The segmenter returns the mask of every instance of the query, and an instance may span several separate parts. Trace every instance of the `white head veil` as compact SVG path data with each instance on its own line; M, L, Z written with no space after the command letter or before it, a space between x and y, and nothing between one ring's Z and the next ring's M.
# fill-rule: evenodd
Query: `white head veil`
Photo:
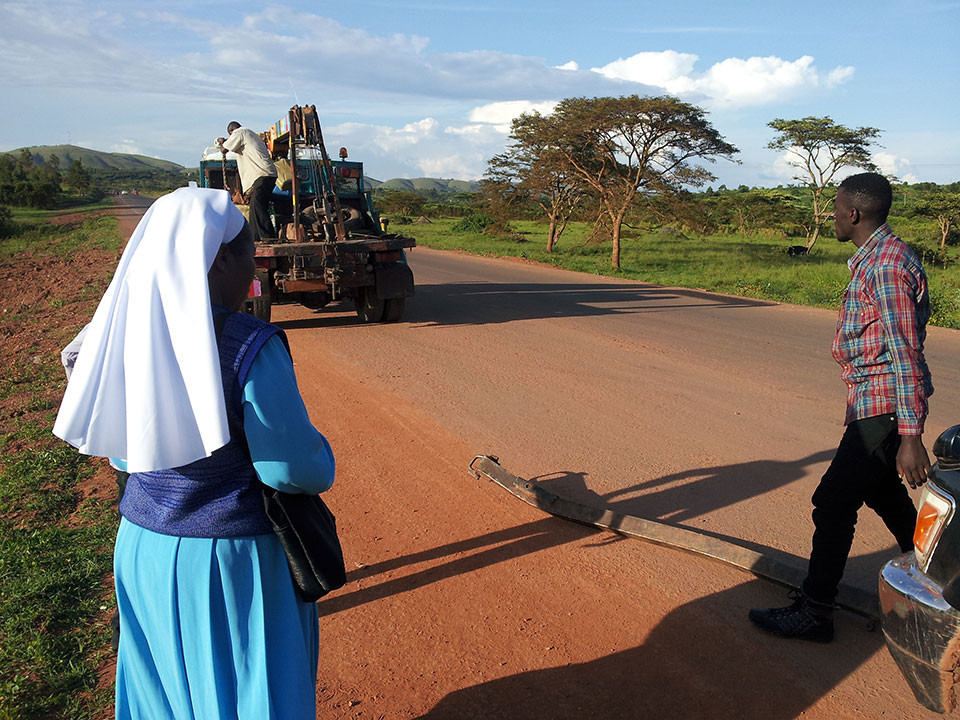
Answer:
M115 274L90 323L52 431L85 454L126 459L130 473L178 467L208 456L230 440L217 347L213 326L207 274L221 245L231 241L242 229L244 218L223 190L182 188L153 202L126 245Z

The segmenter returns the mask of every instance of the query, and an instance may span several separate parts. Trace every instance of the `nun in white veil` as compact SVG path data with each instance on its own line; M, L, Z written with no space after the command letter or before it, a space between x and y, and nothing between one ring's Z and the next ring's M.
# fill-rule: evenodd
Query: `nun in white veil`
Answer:
M315 687L319 645L317 606L302 601L294 588L284 554L263 513L258 481L286 492L318 493L333 485L334 461L328 442L311 424L299 392L282 331L241 312L254 271L254 244L248 225L224 191L184 188L158 199L144 216L127 245L115 275L86 332L53 432L85 453L124 460L131 475L120 507L122 518L115 549L115 575L121 631L117 665L116 714L118 718L286 719L315 718Z

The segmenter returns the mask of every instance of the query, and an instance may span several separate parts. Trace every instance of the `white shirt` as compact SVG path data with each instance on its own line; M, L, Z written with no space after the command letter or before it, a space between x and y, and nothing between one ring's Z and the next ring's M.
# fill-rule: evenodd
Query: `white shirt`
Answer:
M264 143L258 134L247 128L242 127L233 131L225 141L222 147L237 154L238 171L240 176L242 190L245 194L260 177L277 177L277 170Z

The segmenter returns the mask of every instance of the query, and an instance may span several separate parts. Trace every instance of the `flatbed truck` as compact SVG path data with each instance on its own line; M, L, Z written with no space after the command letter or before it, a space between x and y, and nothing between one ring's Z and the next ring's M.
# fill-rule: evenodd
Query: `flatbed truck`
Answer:
M269 322L274 303L297 302L316 310L337 299L352 299L360 321L367 323L400 321L404 313L406 298L414 295L414 279L404 253L416 245L415 239L386 231L365 186L362 162L347 161L347 151L341 147L338 160L329 159L315 106L293 106L286 116L261 134L278 168L278 180L272 203L276 237L258 240L255 255L257 273L248 302L248 311ZM236 156L213 145L205 151L200 166L199 186L226 189L238 194L239 183Z

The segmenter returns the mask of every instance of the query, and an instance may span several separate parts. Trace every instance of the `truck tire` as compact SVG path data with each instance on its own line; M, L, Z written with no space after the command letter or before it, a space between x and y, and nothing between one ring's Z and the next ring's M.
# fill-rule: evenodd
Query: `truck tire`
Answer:
M396 322L400 321L404 313L405 307L405 298L392 298L384 301L384 307L383 322Z
M249 299L247 306L248 311L257 318L265 322L270 322L272 301L272 289L271 287L272 279L270 270L262 269L256 270L256 279L260 281L261 285L261 296Z
M363 229L365 224L364 219L360 210L353 208L342 208L341 214L344 224L344 228L347 233Z
M271 308L272 304L269 296L264 297L255 298L251 299L252 309L251 313L257 318L265 322L270 322L271 316Z
M385 301L379 298L374 287L365 287L360 289L360 295L354 301L357 314L360 320L364 323L373 323L380 322L383 318L385 306Z

